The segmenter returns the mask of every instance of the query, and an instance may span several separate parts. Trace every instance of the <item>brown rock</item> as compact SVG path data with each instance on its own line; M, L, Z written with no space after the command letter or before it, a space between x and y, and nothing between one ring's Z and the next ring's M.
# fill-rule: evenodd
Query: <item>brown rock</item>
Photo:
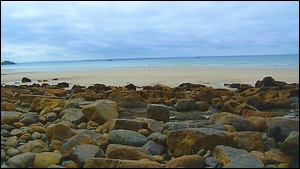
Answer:
M15 122L18 122L20 117L23 114L18 112L5 111L1 111L1 125L3 124L7 124L11 125Z
M149 118L153 119L157 121L161 121L165 122L169 121L170 114L169 109L167 106L160 104L148 104L147 106L146 113L147 114L145 114L147 118Z
M197 101L206 101L210 104L212 103L212 99L215 98L220 97L220 96L216 91L215 92L213 88L209 87L204 87L202 90L194 92L195 93L191 93L192 98L196 100Z
M277 162L291 164L293 160L293 157L291 156L289 156L281 151L280 150L271 148L269 151L265 152L265 155L269 158Z
M147 124L145 122L138 120L130 119L126 119L116 118L118 119L113 119L111 123L111 125L109 131L115 130L118 129L131 130L135 131L139 131L139 129L145 129L147 128Z
M220 144L227 145L231 145L233 140L233 137L228 133L224 131L219 130L210 128L186 128L188 129L173 130L168 132L167 135L167 145L170 151L170 153L171 151L176 158L185 154L196 154L199 150L203 148L207 150L211 150L212 151L215 147L216 146Z
M244 149L250 152L250 151L254 150L262 152L264 151L264 142L262 138L262 134L258 132L255 132L246 131L242 132L236 132L232 133L233 135L233 143L235 144L231 145L236 148L239 148Z
M133 160L140 160L144 158L147 158L151 160L151 161L155 161L151 153L143 148L130 146L117 144L110 144L107 146L106 153L106 158L120 159Z
M119 107L130 108L142 107L146 107L150 102L149 102L146 100L140 95L135 91L116 91L112 93L108 96L108 98L109 100L116 101Z
M31 141L30 141L25 144L24 145L20 147L20 153L30 152L34 153L38 153L41 151L39 150L45 149L49 149L48 144L43 141L39 139Z
M53 94L58 97L65 97L67 93L67 91L63 89L48 89L45 91Z
M11 103L1 102L1 111L14 111L16 107L15 104Z
M116 102L104 99L103 99L85 107L82 110L83 113L86 118L86 119L94 121L100 124L102 124L108 121L110 121L114 119L119 117L119 114L117 108L118 107Z
M62 157L62 156L57 153L49 152L43 152L38 154L37 154L34 160L34 168L46 168L51 165L60 164Z
M168 168L199 168L203 168L205 167L205 163L203 158L200 156L196 154L192 155L184 155L184 156L172 159L165 164L165 167Z
M150 161L145 161L127 160L112 159L104 158L89 158L86 163L85 162L84 168L163 168L163 165L156 162Z
M262 161L265 166L271 164L275 164L275 161L274 161L268 157L265 156L263 152L253 150L253 151L250 152L253 156Z

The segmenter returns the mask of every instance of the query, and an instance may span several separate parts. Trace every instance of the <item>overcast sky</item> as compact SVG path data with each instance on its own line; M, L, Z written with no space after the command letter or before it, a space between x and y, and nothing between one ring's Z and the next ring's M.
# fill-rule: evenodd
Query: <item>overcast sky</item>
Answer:
M299 54L299 2L271 1L242 1L238 2L230 1L210 1L206 2L198 1L168 1L162 2L158 1L106 2L101 1L95 2L80 2L76 1L70 2L49 2L45 1L37 2L1 2L1 61L8 60L17 62L75 60L92 59L103 59L145 57L209 56L230 55L290 54Z

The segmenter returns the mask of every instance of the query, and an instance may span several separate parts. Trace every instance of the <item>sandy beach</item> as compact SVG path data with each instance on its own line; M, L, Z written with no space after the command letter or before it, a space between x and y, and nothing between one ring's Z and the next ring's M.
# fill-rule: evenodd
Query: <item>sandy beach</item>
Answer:
M51 85L62 82L66 82L72 85L76 84L85 86L89 86L97 83L114 86L123 86L131 83L137 86L153 85L160 84L166 85L171 87L175 87L182 83L188 83L202 84L216 88L220 88L224 87L224 83L241 83L254 85L257 80L261 80L267 76L272 76L277 81L283 81L289 83L299 83L299 68L251 68L212 66L197 67L195 66L184 66L180 67L170 67L148 68L134 68L93 70L77 71L53 72L28 72L16 73L2 72L1 80L1 84L15 84L16 82L22 84L31 84L36 83L38 84L47 83ZM30 83L21 83L22 77L27 77L33 81ZM56 77L59 80L51 80ZM38 80L44 80L44 82L38 82Z

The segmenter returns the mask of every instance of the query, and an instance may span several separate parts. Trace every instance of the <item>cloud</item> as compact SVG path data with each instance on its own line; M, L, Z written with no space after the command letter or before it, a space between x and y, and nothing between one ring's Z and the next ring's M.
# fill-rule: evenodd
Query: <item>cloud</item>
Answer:
M241 2L221 1L216 2L178 1L163 2L155 1L119 1L107 2L101 1L94 2L90 1L56 2L7 2L1 2L1 60L18 59L13 61L69 60L114 58L127 57L156 57L217 55L270 54L299 53L299 2L261 2L257 1L253 2L239 1ZM12 50L18 48L19 52Z

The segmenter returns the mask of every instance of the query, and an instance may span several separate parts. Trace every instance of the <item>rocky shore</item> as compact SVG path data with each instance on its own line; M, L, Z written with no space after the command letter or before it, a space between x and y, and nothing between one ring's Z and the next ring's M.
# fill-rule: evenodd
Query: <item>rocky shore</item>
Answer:
M289 84L281 81L277 81L271 77L265 77L261 80L257 80L254 86L247 84L226 84L227 88L212 88L201 84L183 83L176 87L171 87L160 84L152 86L137 86L131 83L125 86L108 86L104 84L96 84L92 86L69 85L65 82L52 85L45 83L28 85L24 84L16 85L1 85L1 168L137 168L173 168L177 167L192 168L299 168L299 83Z

